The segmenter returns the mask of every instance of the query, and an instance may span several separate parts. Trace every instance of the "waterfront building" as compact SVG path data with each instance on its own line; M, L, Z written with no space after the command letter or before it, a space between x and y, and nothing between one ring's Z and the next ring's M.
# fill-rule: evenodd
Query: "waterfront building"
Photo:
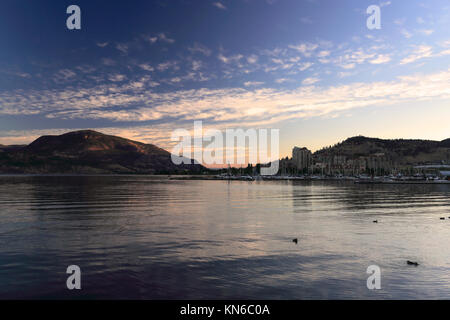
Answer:
M292 151L292 161L297 170L302 171L307 170L311 167L312 163L312 152L306 148L305 147L301 148L297 147L294 147Z

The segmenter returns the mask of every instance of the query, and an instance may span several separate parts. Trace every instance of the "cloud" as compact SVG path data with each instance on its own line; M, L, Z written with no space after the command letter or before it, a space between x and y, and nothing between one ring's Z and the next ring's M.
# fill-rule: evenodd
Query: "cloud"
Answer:
M391 57L389 55L381 54L374 59L369 61L369 63L374 64L383 64L391 61Z
M418 30L418 32L424 35L428 36L434 33L434 30L430 29L420 29L422 30Z
M425 45L421 45L416 48L413 53L401 60L400 64L402 65L412 63L418 61L418 60L430 57L433 55L432 48L432 47Z
M182 90L158 93L151 89L151 80L147 78L110 83L89 88L74 88L58 90L19 90L0 92L0 115L38 115L52 119L100 119L113 122L136 122L159 121L152 123L151 128L176 128L187 121L204 120L208 125L223 126L237 126L242 127L273 126L283 121L304 118L329 116L348 110L365 107L387 106L412 101L416 102L435 101L450 99L450 92L447 87L450 82L450 69L441 72L428 74L415 74L396 78L391 81L383 81L368 83L355 82L347 84L324 87L310 85L318 82L318 78L306 78L302 86L292 89L263 88L249 85L245 88L239 88ZM165 136L170 137L170 131L165 131ZM246 111L252 110L251 115Z
M144 36L144 40L152 44L156 43L158 41L158 37L156 36Z
M219 9L224 10L228 9L227 8L225 5L220 2L214 2L212 5Z
M74 72L68 69L60 69L54 76L54 81L58 83L60 82L64 82L72 79L76 77L77 74Z
M273 60L271 61L277 64L282 64L280 65L284 64L284 63L282 59L274 58L270 60Z
M254 54L253 54L248 57L247 58L247 62L251 64L253 64L257 62L258 60L258 56Z
M162 72L167 70L170 69L178 70L179 69L178 62L176 61L167 61L162 63L161 63L157 65L157 69Z
M342 52L338 55L338 54L333 55L333 57L325 59L321 58L318 60L323 63L332 63L337 66L344 69L348 70L356 68L357 65L363 64L372 61L377 55L376 51L377 53L383 46L376 47L378 46L373 46L368 48L347 49Z
M302 84L305 85L312 85L320 81L320 79L312 77L308 78L307 78L302 81Z
M120 82L125 80L126 78L126 76L121 74L113 74L115 75L111 75L107 78L111 81L114 82Z
M299 68L300 71L304 71L308 69L315 64L311 62L305 62L307 63L302 63L300 67Z
M192 62L192 69L193 71L197 71L201 68L203 63L201 62L203 61L195 60L193 61Z
M264 82L256 81L248 81L244 83L244 86L248 87L255 86L259 86L264 84Z
M276 83L281 84L283 83L293 81L290 79L284 78L280 78L275 80Z
M244 56L240 54L232 55L234 56L229 56L227 57L222 54L219 54L218 57L219 60L226 64L228 64L234 62L239 62L243 57Z
M412 37L413 36L410 32L405 29L401 29L400 32L404 37L408 39Z
M339 72L338 75L339 78L343 78L352 76L356 74L356 72Z
M195 53L200 53L206 56L210 56L212 52L211 51L210 49L209 49L205 46L195 42L193 46L188 48L189 51L194 54Z
M33 77L28 73L24 72L13 72L15 73L11 73L21 78L29 79Z
M108 66L115 66L116 64L116 63L113 59L107 58L102 58L101 61L103 65Z
M441 44L438 44L442 47L450 48L450 40L446 40L439 43Z
M98 42L95 44L99 47L103 48L107 46L108 46L109 43L107 42Z
M126 44L122 43L118 43L117 45L116 43L116 49L120 51L122 54L126 55L128 54L129 46Z
M144 70L146 71L153 72L154 70L154 69L150 64L144 63L143 64L139 64L139 67Z
M97 69L93 67L88 65L80 65L82 66L78 66L74 68L85 74L89 74L95 72L96 70Z
M320 51L317 56L320 58L322 58L326 57L330 55L330 51L326 50L322 50L324 51Z
M340 67L344 69L354 69L356 65L354 64L356 63L351 63L347 64L341 64Z
M285 55L287 50L285 48L281 48L277 47L278 48L270 49L266 49L262 50L262 54L263 54L267 56L276 56Z
M170 78L170 82L174 83L178 83L182 81L183 80L179 77L175 77L171 79Z
M171 44L175 43L175 40L167 36L166 33L163 32L156 35L142 35L141 38L145 41L151 43L149 44L154 44L159 41L159 42L163 42Z
M317 44L307 43L301 43L303 44L293 45L289 45L289 48L293 49L301 53L306 57L310 57L314 51L318 48L318 46Z
M170 38L164 33L160 33L158 36L159 40L163 42L170 43L168 44L172 44L176 41L175 40Z
M436 55L437 56L439 57L444 56L450 55L450 49L447 49L443 50Z
M405 24L406 20L406 18L397 18L399 19L395 19L394 22L395 24L400 25L400 26Z

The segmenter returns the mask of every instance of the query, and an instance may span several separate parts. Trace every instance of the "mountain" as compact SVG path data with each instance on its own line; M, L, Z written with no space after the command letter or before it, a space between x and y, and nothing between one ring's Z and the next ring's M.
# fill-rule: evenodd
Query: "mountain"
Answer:
M1 145L0 143L0 152L7 150L19 149L25 147L24 145Z
M104 134L90 130L72 132L57 136L43 136L26 146L0 146L0 173L29 173L98 174L120 173L139 174L164 174L199 173L208 170L199 164L187 165L177 165L173 164L170 153L152 144L146 144L119 137Z
M450 148L450 137L449 139L443 140L441 143L442 146Z
M355 159L361 157L368 157L377 154L384 154L384 156L399 164L416 164L435 163L445 161L450 162L450 138L442 141L396 139L392 140L386 139L370 138L362 136L348 138L348 139L331 147L321 149L314 154L316 157L325 157L333 155L345 156L350 159Z

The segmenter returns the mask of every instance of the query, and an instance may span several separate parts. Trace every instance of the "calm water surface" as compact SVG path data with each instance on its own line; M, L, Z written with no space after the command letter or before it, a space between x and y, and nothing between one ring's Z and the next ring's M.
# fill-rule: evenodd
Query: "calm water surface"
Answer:
M177 181L145 176L0 176L0 298L46 298L185 299L421 299L450 298L450 185L359 185L335 182L273 182ZM80 266L82 273L82 291L66 290L66 267L73 264ZM368 265L378 265L381 269L381 290L371 292L366 286ZM419 261L420 267L407 266L406 260ZM300 239L297 246L292 241L293 237Z

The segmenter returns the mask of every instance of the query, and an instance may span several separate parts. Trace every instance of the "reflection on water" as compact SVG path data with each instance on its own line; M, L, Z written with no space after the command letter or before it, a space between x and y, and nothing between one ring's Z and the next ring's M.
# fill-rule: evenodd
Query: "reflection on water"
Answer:
M317 299L450 298L450 185L358 185L335 182L274 182L177 181L145 176L1 176L0 181L0 298L64 298L185 299ZM82 291L66 290L66 267L73 264L80 265L82 272ZM366 288L367 267L374 264L380 266L382 291L371 291ZM406 266L406 260L419 261L420 267ZM300 239L297 246L292 241L293 237Z

